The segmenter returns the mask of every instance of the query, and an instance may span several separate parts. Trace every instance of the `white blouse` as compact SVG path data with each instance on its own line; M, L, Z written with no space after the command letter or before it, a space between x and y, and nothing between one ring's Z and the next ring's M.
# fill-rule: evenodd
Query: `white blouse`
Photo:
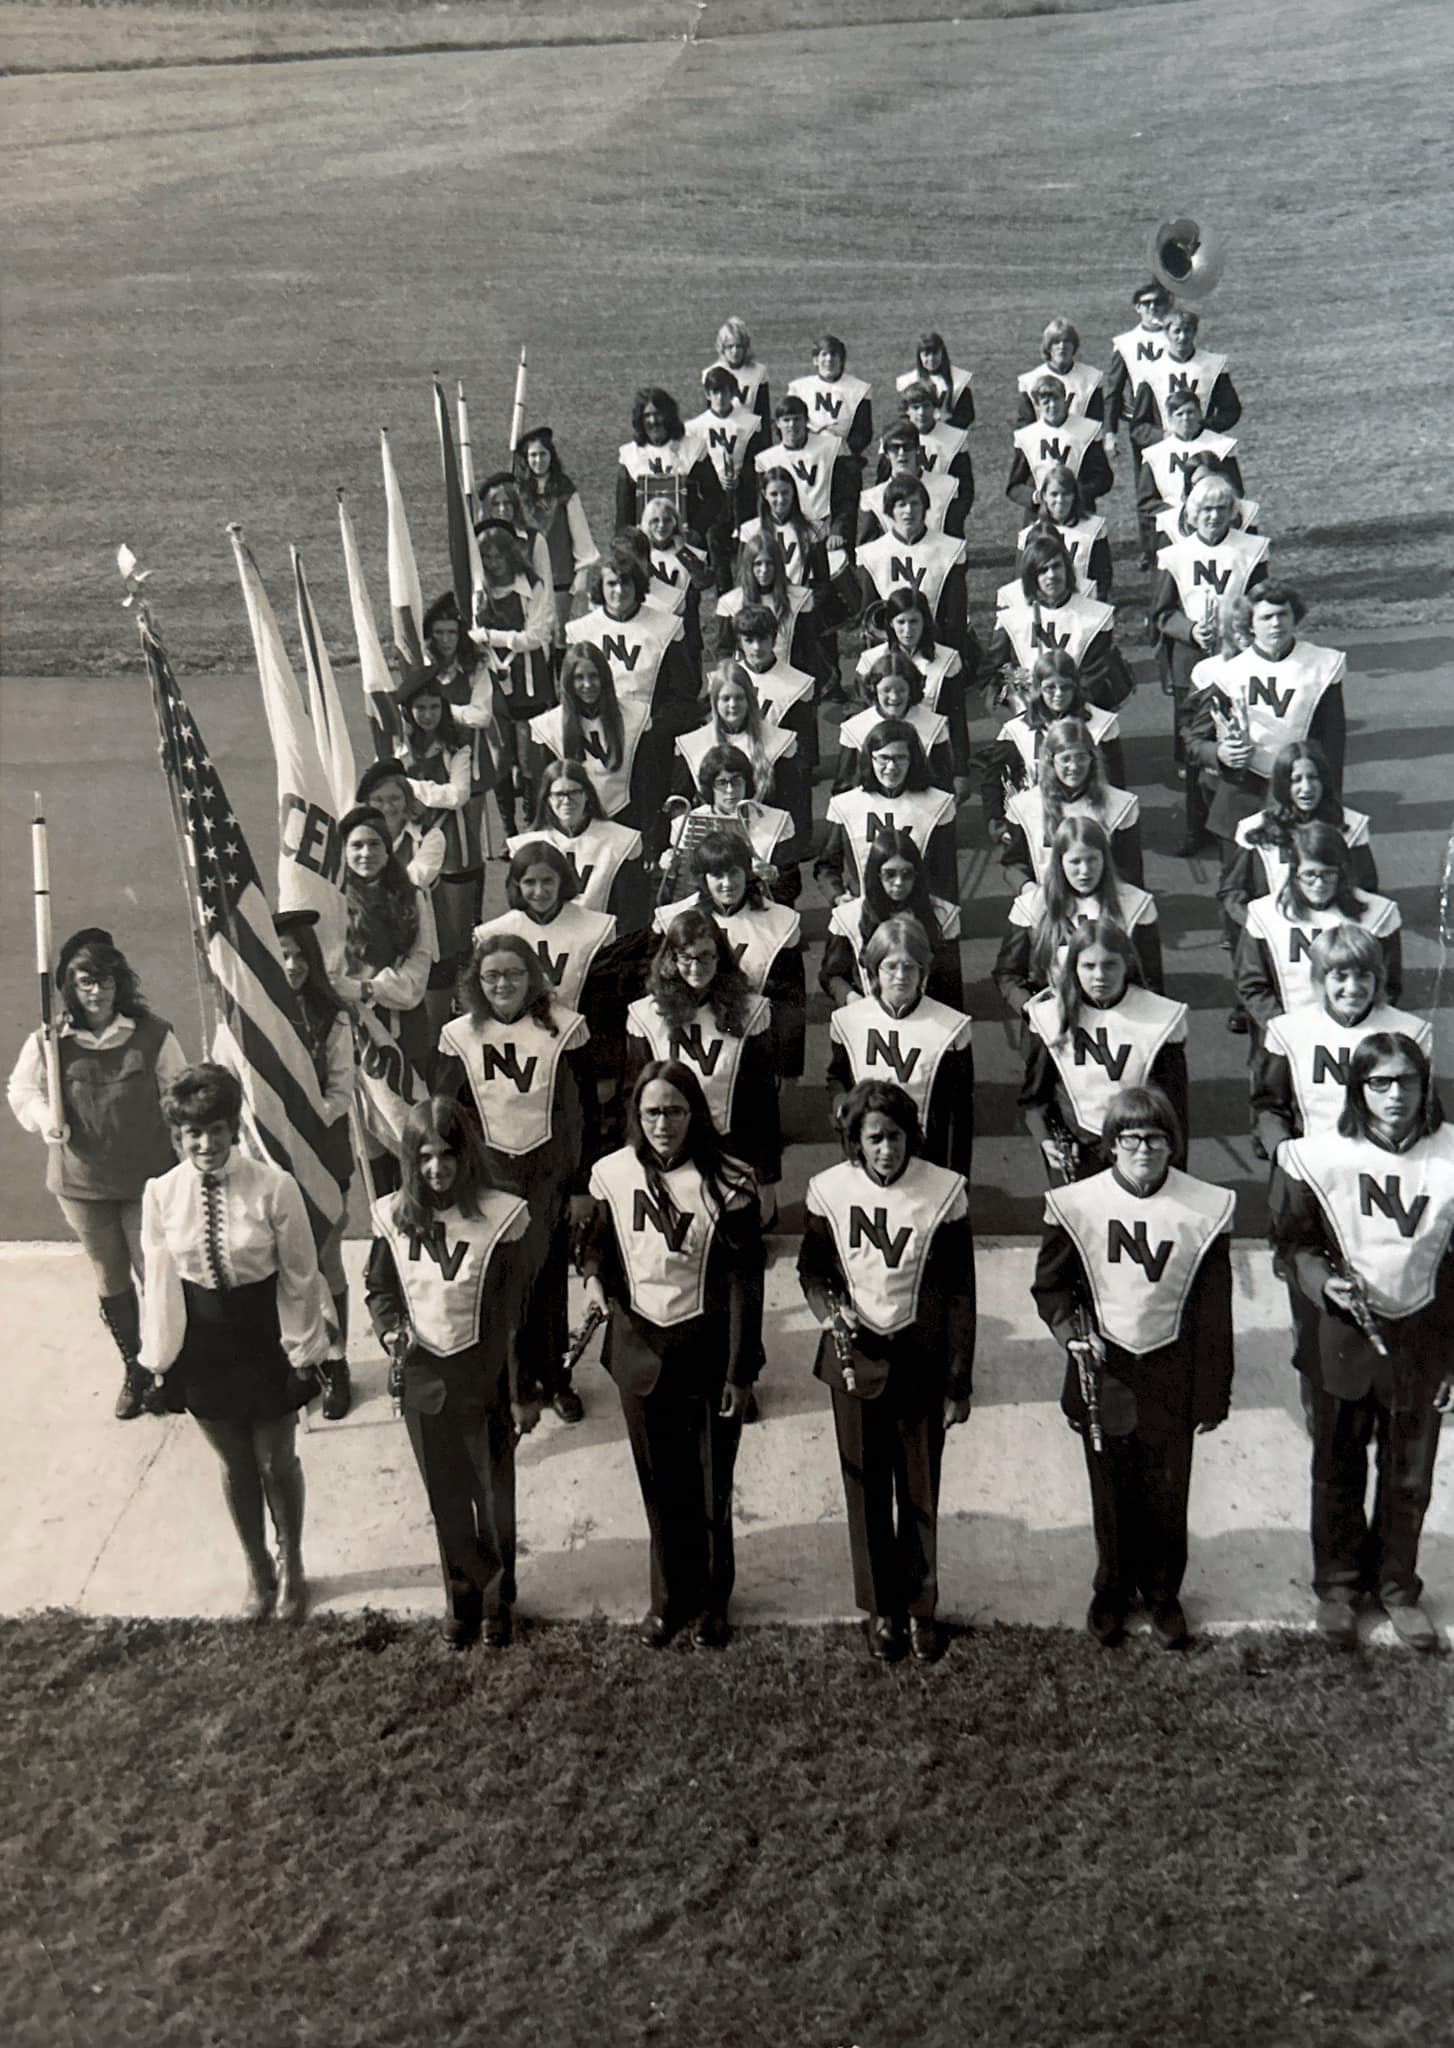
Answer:
M188 1160L146 1184L141 1211L145 1277L141 1362L147 1370L163 1374L175 1363L183 1344L187 1323L183 1280L209 1288L249 1285L276 1273L279 1322L283 1345L293 1366L302 1370L329 1356L324 1287L301 1192L291 1175L272 1163L256 1161L234 1148L218 1176L217 1227L209 1242L206 1189L202 1172Z

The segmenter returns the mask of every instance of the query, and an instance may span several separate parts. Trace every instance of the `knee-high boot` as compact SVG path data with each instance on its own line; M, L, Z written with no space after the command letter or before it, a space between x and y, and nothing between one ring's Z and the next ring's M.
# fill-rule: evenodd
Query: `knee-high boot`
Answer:
M281 1620L298 1623L306 1615L309 1595L302 1554L305 1489L303 1469L295 1454L279 1470L265 1466L263 1485L278 1542L281 1577L278 1611Z
M348 1293L347 1288L332 1296L338 1330L337 1355L320 1369L323 1391L321 1412L324 1420L335 1421L346 1418L351 1406L351 1378L346 1356L348 1328Z
M124 1378L116 1400L114 1412L118 1420L130 1420L142 1413L147 1378L139 1363L141 1335L139 1302L134 1288L129 1287L121 1292L100 1298L98 1304L100 1316L111 1335L124 1362Z

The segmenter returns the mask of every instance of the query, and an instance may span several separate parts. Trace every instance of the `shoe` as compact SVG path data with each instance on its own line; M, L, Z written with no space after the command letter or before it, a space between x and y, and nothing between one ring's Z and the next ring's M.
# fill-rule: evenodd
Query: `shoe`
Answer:
M725 1614L709 1611L698 1617L692 1628L691 1638L695 1647L703 1649L722 1649L726 1647L731 1633Z
M351 1406L351 1380L347 1362L341 1359L331 1359L316 1368L323 1393L321 1415L326 1421L338 1421L346 1418Z
M656 1650L666 1647L671 1641L675 1631L663 1616L653 1611L647 1613L639 1624L637 1632L639 1642L646 1647Z
M309 1589L300 1555L295 1554L290 1557L285 1554L282 1565L281 1584L278 1600L278 1612L280 1620L293 1625L300 1623L307 1614L309 1602Z
M249 1591L242 1608L242 1618L249 1623L260 1624L270 1619L276 1609L278 1598L278 1580L276 1571L269 1562L268 1572L266 1576L251 1575Z
M465 1650L480 1638L482 1624L482 1613L479 1593L459 1595L455 1604L444 1616L441 1626L442 1635L447 1645L454 1650Z
M1415 1601L1406 1604L1386 1605L1385 1609L1396 1636L1404 1646L1425 1653L1433 1653L1439 1646L1438 1630L1423 1609Z
M1174 1600L1153 1609L1151 1619L1153 1636L1159 1648L1168 1651L1178 1651L1186 1648L1189 1640L1189 1630L1180 1602Z
M1233 1035L1246 1036L1250 1030L1250 1019L1243 1009L1237 1007L1229 1012L1225 1020L1225 1029Z
M1098 1597L1093 1599L1087 1612L1086 1625L1088 1630L1103 1648L1114 1648L1124 1640L1126 1618L1123 1609L1108 1603L1103 1603Z
M140 1398L141 1411L149 1416L163 1418L172 1412L168 1402L166 1380L159 1376L143 1374L144 1386Z
M493 1650L502 1650L510 1645L512 1638L512 1625L509 1610L504 1610L497 1614L485 1617L482 1622L481 1637L484 1647Z
M754 1387L749 1387L741 1416L741 1420L744 1425L757 1423L760 1419L760 1412Z
M914 1662L921 1664L934 1664L943 1656L945 1648L944 1634L935 1617L911 1616L908 1623L909 1647Z
M871 1658L880 1662L897 1662L904 1656L906 1647L904 1633L898 1621L892 1617L870 1616L866 1631L868 1652Z
M1319 1598L1316 1610L1316 1625L1318 1632L1330 1645L1342 1648L1354 1647L1358 1639L1357 1617L1352 1597Z
M552 1396L551 1403L552 1409L561 1422L569 1426L580 1424L584 1419L585 1412L582 1400L572 1386L568 1385Z

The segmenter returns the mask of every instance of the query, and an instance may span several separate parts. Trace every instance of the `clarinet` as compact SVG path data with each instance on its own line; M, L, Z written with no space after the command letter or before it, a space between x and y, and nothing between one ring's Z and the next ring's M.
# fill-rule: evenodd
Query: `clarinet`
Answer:
M1083 1148L1057 1115L1049 1114L1047 1118L1047 1138L1053 1149L1055 1169L1062 1177L1062 1182L1067 1185L1079 1179Z
M830 1333L845 1389L851 1394L857 1392L857 1382L853 1359L852 1337L843 1315L845 1298L839 1291L829 1288L828 1295L831 1318Z
M1383 1359L1389 1359L1391 1355L1362 1281L1346 1259L1335 1257L1332 1261L1334 1274L1348 1285L1352 1296L1350 1312L1353 1319L1376 1354Z
M563 1375L569 1381L596 1331L607 1319L608 1311L593 1303L587 1310L581 1325L569 1335L568 1346L563 1359Z
M1076 1300L1073 1313L1073 1334L1067 1348L1075 1365L1079 1389L1086 1416L1087 1436L1093 1451L1098 1454L1104 1452L1104 1436L1100 1413L1101 1367L1091 1342L1092 1320L1083 1302Z

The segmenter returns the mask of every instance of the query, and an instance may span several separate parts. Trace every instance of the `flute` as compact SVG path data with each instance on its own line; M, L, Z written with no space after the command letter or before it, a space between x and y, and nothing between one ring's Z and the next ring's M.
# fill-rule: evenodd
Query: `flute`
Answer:
M1046 1121L1047 1141L1053 1149L1055 1167L1067 1185L1079 1179L1083 1148L1057 1116L1047 1114Z

